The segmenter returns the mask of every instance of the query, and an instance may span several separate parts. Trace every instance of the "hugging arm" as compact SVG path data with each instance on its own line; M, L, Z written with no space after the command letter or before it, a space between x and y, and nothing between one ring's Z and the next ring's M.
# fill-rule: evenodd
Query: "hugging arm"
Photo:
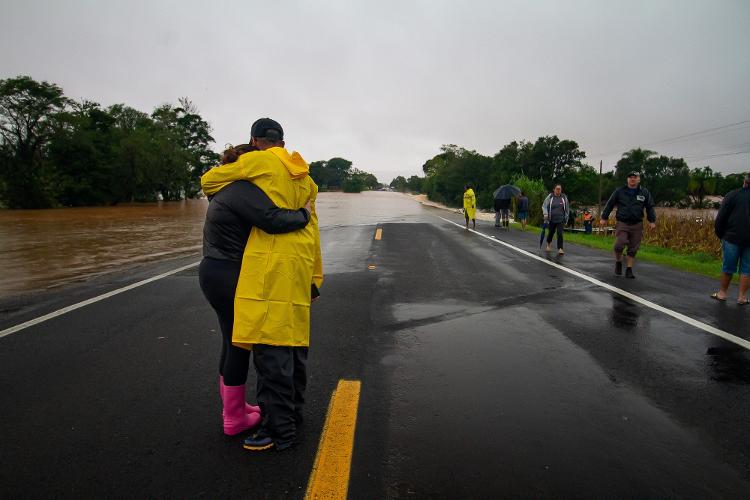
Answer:
M238 197L232 207L236 214L250 225L258 228L270 234L281 234L304 228L310 220L310 213L304 208L293 210L280 208L256 185L248 181L238 181L234 183L242 185L242 196Z

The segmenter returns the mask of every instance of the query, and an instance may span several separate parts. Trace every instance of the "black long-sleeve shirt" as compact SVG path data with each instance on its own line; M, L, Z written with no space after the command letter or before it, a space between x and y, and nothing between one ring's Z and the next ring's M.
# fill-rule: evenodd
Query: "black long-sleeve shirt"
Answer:
M612 194L602 212L601 218L606 220L615 206L617 206L616 220L630 224L636 224L642 221L645 208L648 221L652 223L656 221L656 215L654 207L654 201L649 191L639 185L638 187L632 189L627 186L623 186L616 189Z
M715 233L719 238L741 247L750 247L750 187L735 190L726 195L723 201L715 220Z
M203 253L204 257L226 260L241 261L252 228L256 227L270 234L277 234L289 232L305 227L309 221L310 215L306 209L292 210L278 208L261 189L249 181L236 181L222 189L210 199L203 231Z

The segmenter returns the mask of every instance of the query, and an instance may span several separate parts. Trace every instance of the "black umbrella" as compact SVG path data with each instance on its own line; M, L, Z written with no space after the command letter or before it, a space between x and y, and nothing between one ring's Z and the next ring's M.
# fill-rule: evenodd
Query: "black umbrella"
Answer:
M541 228L540 240L539 247L540 245L540 249L542 245L545 237L545 233L548 226L548 222L544 222Z
M493 195L494 199L500 200L501 199L510 199L516 197L521 193L521 189L513 185L503 185L494 191Z

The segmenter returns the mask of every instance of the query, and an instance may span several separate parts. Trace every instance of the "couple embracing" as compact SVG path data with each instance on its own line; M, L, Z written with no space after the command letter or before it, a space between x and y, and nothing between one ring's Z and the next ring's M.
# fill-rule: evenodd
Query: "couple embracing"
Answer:
M204 227L203 258L198 271L201 289L218 316L222 337L219 379L224 434L235 435L248 431L256 431L243 442L246 449L255 451L271 449L283 450L295 444L297 426L301 423L307 377L306 369L310 332L310 303L316 299L323 279L319 232L315 205L318 189L310 177L308 165L298 153L285 150L283 130L279 122L263 117L251 126L251 143L230 148L225 152L221 166L212 168L200 178L203 190L210 200ZM251 354L257 377L257 407L247 404L245 389Z

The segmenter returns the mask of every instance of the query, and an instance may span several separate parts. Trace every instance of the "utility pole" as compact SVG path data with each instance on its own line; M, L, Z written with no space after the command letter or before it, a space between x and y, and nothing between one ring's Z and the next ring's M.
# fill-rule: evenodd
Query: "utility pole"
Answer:
M599 182L598 203L598 218L601 219L602 211L601 205L602 195L602 166L603 162L604 161L600 160Z

